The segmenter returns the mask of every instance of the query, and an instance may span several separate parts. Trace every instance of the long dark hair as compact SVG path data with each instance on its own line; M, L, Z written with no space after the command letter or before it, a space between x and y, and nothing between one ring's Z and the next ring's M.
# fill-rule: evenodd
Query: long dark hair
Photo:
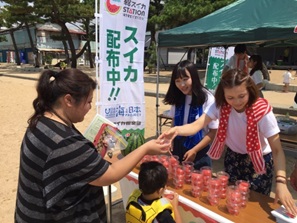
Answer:
M179 78L187 77L186 70L190 73L190 76L192 80L192 100L191 105L194 106L199 106L204 104L207 99L207 94L205 90L202 90L206 88L204 88L200 81L198 71L194 63L193 63L188 60L184 60L176 64L172 72L172 74L170 84L167 92L163 101L164 104L174 105L179 106L184 104L185 100L185 96L177 87L175 83L175 80Z
M251 55L249 59L251 62L251 60L255 62L256 62L255 68L254 66L250 72L251 77L255 72L255 71L260 70L262 73L263 67L262 57L259 55L252 55L252 57Z
M75 99L75 103L79 104L85 97L85 99L89 96L90 92L96 88L96 83L93 79L83 72L78 69L66 69L59 72L48 70L43 71L38 81L36 89L37 91L37 96L33 103L34 113L28 120L29 128L34 128L36 125L40 117L47 111L51 111L58 98L64 95L69 94Z
M225 88L232 88L236 86L238 86L245 82L246 83L246 87L249 94L249 98L248 105L249 107L256 101L259 96L258 89L254 82L250 76L250 75L243 71L238 69L231 69L223 73L220 81L218 85L215 93L215 97L216 105L218 108L225 104L227 104L227 102L225 98L224 91Z

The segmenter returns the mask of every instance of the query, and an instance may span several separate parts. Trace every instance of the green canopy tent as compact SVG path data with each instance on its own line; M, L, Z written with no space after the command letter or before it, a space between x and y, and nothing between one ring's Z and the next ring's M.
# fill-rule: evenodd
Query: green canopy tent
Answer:
M182 26L173 29L160 32L158 36L158 47L194 47L217 46L228 46L243 43L252 45L269 46L276 44L287 45L297 45L297 33L295 33L297 24L297 0L239 0L208 15L202 18Z
M158 116L159 76L159 48L180 47L187 48L200 47L233 46L237 44L245 44L253 46L259 46L263 47L274 46L292 46L297 45L297 0L239 0L191 23L165 31L159 32L157 40L158 44L157 77L157 84L156 111ZM159 125L157 117L157 126ZM159 134L157 130L157 135Z

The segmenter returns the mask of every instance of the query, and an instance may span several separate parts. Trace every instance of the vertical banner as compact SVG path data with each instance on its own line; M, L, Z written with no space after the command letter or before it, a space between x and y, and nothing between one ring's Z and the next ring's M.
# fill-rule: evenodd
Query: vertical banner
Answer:
M101 0L100 3L100 68L100 114L115 123L120 130L125 134L131 130L140 130L144 135L145 121L145 111L144 90L143 69L145 40L145 36L149 6L149 0L126 1L124 0Z
M212 93L214 93L218 84L220 80L222 71L226 63L231 57L234 53L234 47L230 47L225 50L225 48L223 47L212 47L214 48L209 48L209 52L207 65L205 79L205 87L209 89Z

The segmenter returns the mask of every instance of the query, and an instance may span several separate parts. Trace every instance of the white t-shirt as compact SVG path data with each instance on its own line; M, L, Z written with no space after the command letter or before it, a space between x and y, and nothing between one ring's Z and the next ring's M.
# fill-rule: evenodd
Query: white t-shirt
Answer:
M288 71L286 71L283 75L283 83L290 83L291 78L293 81L294 79L293 77L292 79L292 74Z
M235 53L234 55L230 57L230 58L226 64L227 67L228 65L229 69L233 69L237 68L243 70L244 66L245 66L245 62L244 60L240 60L239 63L239 67L237 67L237 59Z
M188 95L186 95L185 104L184 119L183 124L187 124L190 107L190 104L192 100L192 96ZM208 99L207 100L203 105L202 107L203 109L203 113L213 104L215 104L215 100L214 97L209 91L205 90L207 94ZM203 136L204 136L208 133L209 129L217 129L218 127L218 120L212 120L203 130ZM174 117L175 113L175 105L172 105L169 113L168 114L169 116ZM196 119L200 118L199 117L199 114L197 114Z
M237 153L243 154L247 154L246 145L246 138L247 118L245 112L239 113L234 109L232 108L229 116L227 134L226 140L225 144L233 151ZM277 121L272 111L264 116L258 123L259 137L263 154L265 155L271 152L271 148L268 142L267 138L279 133L280 131L278 126ZM214 104L209 107L209 109L205 112L211 119L215 120L219 119L220 115L220 109Z
M255 71L253 75L251 77L255 83L256 85L260 83L263 83L263 75L261 71L260 70L256 70L258 71Z

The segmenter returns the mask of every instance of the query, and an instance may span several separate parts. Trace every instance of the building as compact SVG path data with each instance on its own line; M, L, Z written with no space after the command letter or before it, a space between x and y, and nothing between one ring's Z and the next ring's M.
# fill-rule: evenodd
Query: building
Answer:
M55 64L61 60L66 59L64 46L62 41L55 40L51 37L60 35L61 31L61 27L56 24L47 23L45 24L38 24L29 28L33 41L34 48L32 49L27 31L25 27L19 30L14 31L14 36L20 57L21 63L26 64L30 64L35 65L35 58L36 56L40 65L49 64ZM0 31L0 35L5 36L7 41L0 42L0 62L15 63L15 50L12 39L10 33L10 29L5 29ZM85 32L73 28L69 28L75 48L78 52L80 50L85 42L83 39ZM84 56L78 60L78 64L82 64L84 60Z

